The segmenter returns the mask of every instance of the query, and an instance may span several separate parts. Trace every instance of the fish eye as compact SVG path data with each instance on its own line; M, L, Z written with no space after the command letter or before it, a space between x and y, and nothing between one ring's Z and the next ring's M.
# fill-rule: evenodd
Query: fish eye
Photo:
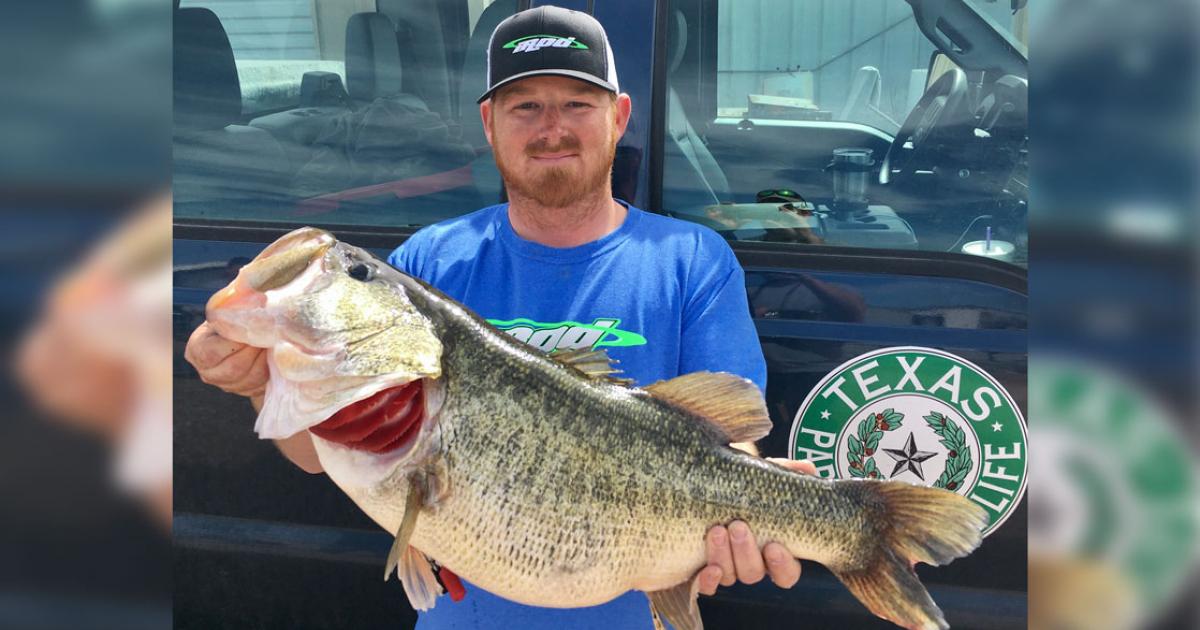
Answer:
M352 278L359 281L369 281L373 276L373 269L368 265L363 263L359 263L352 266L348 270L348 275Z

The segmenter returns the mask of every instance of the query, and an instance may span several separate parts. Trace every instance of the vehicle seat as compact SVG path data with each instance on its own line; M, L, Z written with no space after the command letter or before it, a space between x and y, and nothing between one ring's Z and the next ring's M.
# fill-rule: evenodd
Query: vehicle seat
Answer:
M345 42L345 59L346 87L353 106L360 107L371 103L380 98L394 99L417 108L428 110L426 104L417 96L403 92L401 55L396 33L392 22L386 15L365 12L352 15L347 22Z
M473 148L476 157L471 165L473 178L480 190L486 193L500 192L502 184L483 126L476 100L486 89L487 50L492 33L499 23L517 11L518 0L497 0L486 7L480 16L470 36L465 53L459 91L459 109L462 128L462 139Z
M447 56L446 29L442 23L445 2L437 0L380 0L376 3L380 15L390 18L393 37L397 40L403 71L402 92L417 96L432 111L436 112L446 121L452 120L450 102L450 78L447 69Z
M847 101L838 116L837 120L863 123L882 128L888 128L889 124L878 124L882 117L879 113L882 93L882 80L880 71L875 66L863 66L855 73Z
M459 91L460 111L463 129L463 139L477 149L477 153L490 151L479 113L478 98L486 89L487 50L491 35L499 23L516 12L518 5L517 0L497 0L486 7L480 16L470 36L464 57L461 86Z
M319 140L337 120L352 110L364 108L380 98L389 98L400 105L418 110L428 110L423 101L415 96L401 93L402 66L399 47L391 21L385 15L364 12L352 15L347 21L345 41L345 87L350 101L343 106L303 107L261 116L251 121L251 125L268 131L283 144L302 169L312 166L313 152ZM299 196L305 196L329 189L326 185L309 180L297 182ZM328 172L335 166L327 164L323 170ZM325 160L336 159L332 156L320 156ZM349 165L341 164L337 168L348 169Z
M673 86L667 85L667 132L664 149L664 183L663 200L665 209L670 212L690 215L699 213L703 207L732 200L727 179L716 160L690 122L679 96ZM668 26L670 34L667 40L670 44L668 82L682 64L687 44L687 23L681 11L675 9L672 13Z
M241 89L232 48L225 30L216 15L207 8L181 8L174 13L174 124L173 137L174 167L173 189L175 202L255 200L284 196L291 176L290 164L280 144L266 131L237 124L242 115Z
M342 199L373 196L378 184L391 186L376 195L383 197L406 189L401 181L435 175L438 183L422 189L422 193L403 193L419 196L470 184L468 172L447 174L465 167L474 155L465 144L452 139L447 123L418 97L401 91L402 65L398 41L390 19L380 13L357 13L347 21L345 69L350 108L316 117L313 138L307 141L309 158L298 170L293 186L297 197L311 197L332 194Z

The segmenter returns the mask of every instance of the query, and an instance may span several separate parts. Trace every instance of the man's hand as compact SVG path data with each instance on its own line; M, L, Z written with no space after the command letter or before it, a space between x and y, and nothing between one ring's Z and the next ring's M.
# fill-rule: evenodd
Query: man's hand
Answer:
M758 583L767 574L778 587L790 588L797 582L801 574L801 564L778 542L768 543L760 552L756 541L747 524L741 521L733 521L728 527L716 526L710 529L706 536L706 545L708 565L698 573L699 592L706 595L714 595L718 585L729 586L738 581L748 584ZM797 472L812 475L817 475L815 465L808 461L795 461L771 458L772 462Z
M228 392L249 397L253 400L261 400L269 377L265 350L233 341L219 335L206 321L193 332L185 349L184 356L197 370L202 381Z
M230 340L220 336L206 321L194 331L186 346L184 356L197 370L202 381L228 392L249 397L254 408L260 410L269 376L265 350ZM274 441L284 456L303 470L312 474L322 473L323 469L307 431L302 431L288 438Z

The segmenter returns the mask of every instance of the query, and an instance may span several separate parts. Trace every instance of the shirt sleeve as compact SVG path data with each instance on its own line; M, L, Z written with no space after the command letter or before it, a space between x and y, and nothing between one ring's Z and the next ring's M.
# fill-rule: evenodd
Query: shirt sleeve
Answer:
M425 264L423 253L426 249L422 232L418 231L399 246L388 256L386 262L397 269L409 275L431 282L430 278L426 277L428 265Z
M712 273L703 274L690 300L686 300L683 318L683 342L680 352L680 374L701 371L728 372L740 375L752 381L765 393L766 381L766 364L750 312L745 287L744 273L729 247L722 241L724 251Z
M411 239L394 249L387 258L386 262L397 269L406 273L413 274L414 272L411 266L411 255L410 253L411 247L405 248L411 241Z

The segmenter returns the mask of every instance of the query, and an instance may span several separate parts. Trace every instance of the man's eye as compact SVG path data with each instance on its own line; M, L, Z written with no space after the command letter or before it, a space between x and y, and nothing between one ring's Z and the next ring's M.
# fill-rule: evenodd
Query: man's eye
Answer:
M583 109L592 107L591 103L579 101L573 101L568 103L568 107L576 109Z
M539 106L535 103L526 102L524 103L520 103L516 105L514 109L523 110L527 110L527 111L536 109Z

